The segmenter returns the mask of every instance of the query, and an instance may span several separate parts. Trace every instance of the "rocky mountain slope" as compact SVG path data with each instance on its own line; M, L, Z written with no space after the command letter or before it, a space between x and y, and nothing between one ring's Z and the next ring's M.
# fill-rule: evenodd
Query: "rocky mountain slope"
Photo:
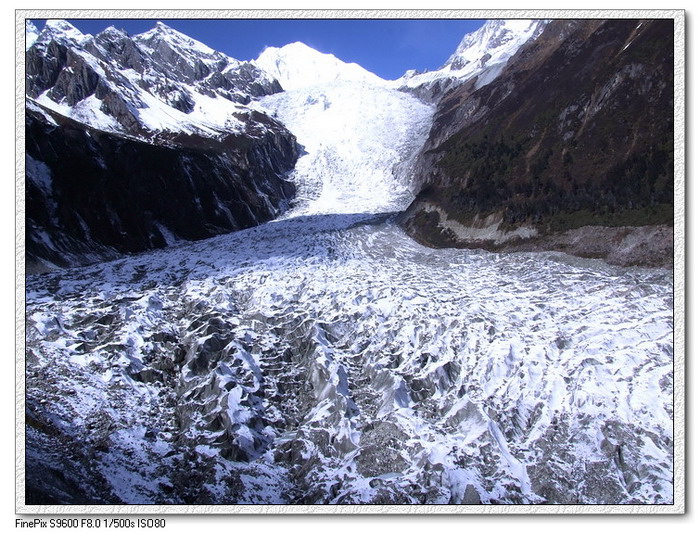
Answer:
M404 219L409 232L422 241L436 245L483 246L500 249L552 247L566 251L605 257L620 251L617 244L634 231L630 227L652 225L667 226L655 243L643 237L650 231L641 231L638 241L653 248L651 264L670 264L672 253L673 149L673 22L665 20L615 20L581 21L557 20L547 25L540 36L521 48L498 78L482 88L466 83L443 96L438 105L432 129L417 168L419 195ZM574 241L586 241L584 226L602 226L622 228L611 235L607 246L574 246ZM621 263L646 264L639 251L617 258Z
M26 125L27 173L27 265L30 270L78 264L162 246L181 239L197 239L254 225L278 215L293 195L294 188L285 178L294 165L299 152L295 138L277 121L247 105L255 98L282 90L278 82L251 63L234 60L160 23L152 30L132 37L111 27L95 36L84 35L66 21L49 21L40 33L28 26L26 64L27 121Z

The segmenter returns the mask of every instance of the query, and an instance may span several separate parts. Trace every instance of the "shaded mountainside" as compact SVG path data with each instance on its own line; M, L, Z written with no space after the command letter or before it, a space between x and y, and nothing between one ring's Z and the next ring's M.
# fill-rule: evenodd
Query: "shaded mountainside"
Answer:
M94 36L83 34L66 21L49 21L41 32L27 24L26 81L26 256L28 272L83 264L168 245L181 240L195 240L256 225L271 219L283 211L296 189L285 177L293 169L300 151L294 136L279 122L247 105L255 98L281 91L279 83L251 63L230 58L160 23L152 30L132 37L112 27Z
M673 213L673 20L558 21L548 24L541 36L519 51L499 78L479 90L468 84L448 93L438 104L434 125L418 165L420 193L404 218L409 232L424 242L436 245L479 246L507 248L512 241L537 238L590 225L617 226L671 225ZM563 243L555 248L570 251Z
M299 152L295 138L280 125L269 119L264 134L230 135L220 140L184 135L172 135L162 144L152 144L111 133L102 132L35 106L26 112L26 255L28 272L55 266L70 266L166 246L181 239L194 240L253 226L277 216L294 193L294 186L283 177L294 165Z

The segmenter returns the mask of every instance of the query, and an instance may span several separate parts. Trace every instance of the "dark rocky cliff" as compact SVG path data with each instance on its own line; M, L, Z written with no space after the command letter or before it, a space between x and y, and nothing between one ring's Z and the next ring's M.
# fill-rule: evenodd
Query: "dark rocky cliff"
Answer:
M276 216L294 194L294 186L283 177L295 164L299 152L295 138L280 125L267 117L265 130L241 135L230 135L220 140L180 135L161 139L158 145L94 129L34 105L26 114L26 260L29 273L53 266L72 266L165 246L179 239L195 240L259 224ZM250 128L260 127L253 120Z
M673 20L556 21L549 24L540 37L519 51L499 78L477 91L469 84L447 93L439 103L433 128L418 165L419 193L403 220L410 233L424 242L440 246L480 246L508 250L515 241L522 250L522 241L532 241L531 249L540 249L550 237L588 225L623 227L673 224ZM665 263L670 261L672 235L667 231ZM560 238L555 248L572 251ZM607 254L593 251L594 257Z
M296 191L284 176L293 168L300 151L294 136L279 122L247 106L253 98L281 91L280 84L249 62L241 62L217 52L160 23L150 31L132 37L112 27L95 36L85 35L65 21L49 21L26 51L26 260L28 272L82 264L165 246L181 240L195 240L259 224L278 216Z

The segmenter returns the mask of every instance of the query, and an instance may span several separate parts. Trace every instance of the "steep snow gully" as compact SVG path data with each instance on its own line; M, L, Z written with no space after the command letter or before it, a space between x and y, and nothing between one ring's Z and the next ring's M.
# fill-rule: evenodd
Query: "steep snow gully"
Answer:
M669 271L618 267L556 253L503 253L425 248L404 235L391 214L410 202L410 160L427 135L432 107L371 78L351 81L336 79L316 84L302 83L256 103L285 124L305 149L292 176L299 190L299 203L282 219L247 230L93 266L27 277L27 503L205 504L210 503L405 504L672 503L672 280Z

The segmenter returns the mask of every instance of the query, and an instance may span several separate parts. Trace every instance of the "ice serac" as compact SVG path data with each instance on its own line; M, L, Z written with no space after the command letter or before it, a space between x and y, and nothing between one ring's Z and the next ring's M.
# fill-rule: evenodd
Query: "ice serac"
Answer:
M422 247L386 218L359 214L308 214L201 241L69 271L27 278L27 489L31 503L178 504L670 504L673 500L673 285L670 271L617 267L561 254L498 254Z
M95 36L84 35L67 21L50 21L35 39L30 26L28 41L34 39L26 54L27 128L27 185L30 217L27 222L28 267L40 269L114 257L116 253L141 251L185 239L201 238L258 224L282 213L295 190L285 176L293 168L299 152L294 136L274 119L248 105L256 98L282 90L278 82L249 62L241 62L209 48L160 22L154 29L133 37L111 26ZM41 211L41 205L54 205L52 217Z
M450 56L443 66L436 70L420 73L414 70L409 71L393 83L396 87L413 93L428 101L439 100L448 90L471 81L470 86L477 89L491 83L502 72L509 60L526 43L537 38L549 21L545 20L490 20L477 30L465 36L454 53Z

